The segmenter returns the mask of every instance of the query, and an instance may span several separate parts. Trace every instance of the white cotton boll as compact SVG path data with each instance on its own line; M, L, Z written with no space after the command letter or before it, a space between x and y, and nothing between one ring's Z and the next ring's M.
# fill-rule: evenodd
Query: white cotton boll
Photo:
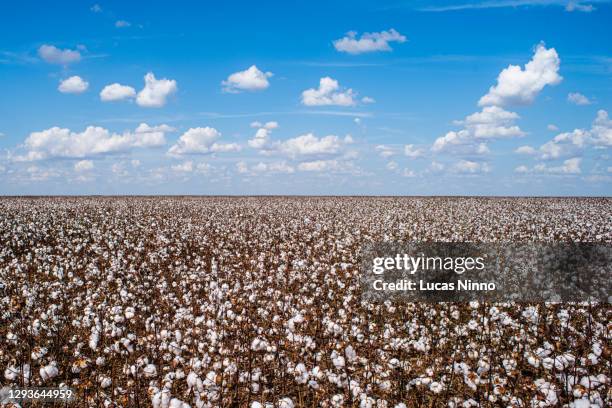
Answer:
M52 363L46 366L40 368L39 373L42 380L45 381L54 377L58 375L60 373L59 372L54 361Z
M542 367L548 370L551 370L554 365L554 361L552 358L548 357L547 357L542 360Z
M186 381L189 389L190 389L194 388L197 384L199 378L197 374L196 373L192 371L187 376L187 377Z
M349 362L354 362L357 358L357 354L351 345L348 345L345 349L345 354Z
M4 377L9 381L13 381L17 379L19 375L20 371L20 369L16 367L12 366L8 366L5 370L4 373Z
M33 360L37 360L43 357L47 352L47 348L43 347L37 347L32 351L31 356L31 357Z
M438 382L434 381L429 385L429 389L436 394L440 393L443 389L443 385Z
M393 408L407 408L407 407L404 403L400 403L394 406L396 407Z
M92 330L89 340L88 344L90 348L91 349L95 351L97 349L100 336L100 332L97 327L93 327Z
M157 374L157 370L155 365L153 364L147 364L143 369L143 373L146 379L147 378L151 378L156 376Z
M109 388L112 383L112 381L110 377L102 376L100 379L100 384L101 388Z
M286 397L279 400L278 404L278 408L294 408L294 403L291 398Z
M343 405L344 399L344 395L340 394L337 394L333 396L331 400L331 403L333 407L342 407Z
M345 361L344 357L336 353L336 351L333 351L331 357L333 363L336 368L339 369L343 368L345 365Z
M574 400L570 405L571 408L590 408L591 406L591 404L589 400L587 399L576 399L578 400Z
M250 404L250 408L263 408L263 405L260 403L256 401L254 401Z
M18 339L18 336L15 334L11 332L10 332L6 334L7 341L11 344L16 344Z
M129 320L130 319L132 319L135 315L135 308L130 306L125 309L124 314L125 318Z
M169 405L169 408L190 408L190 406L186 403L176 398L172 398Z

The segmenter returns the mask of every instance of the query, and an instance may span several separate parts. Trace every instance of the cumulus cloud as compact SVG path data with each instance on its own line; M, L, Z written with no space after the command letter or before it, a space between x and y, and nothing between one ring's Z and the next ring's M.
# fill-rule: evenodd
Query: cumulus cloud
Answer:
M100 99L104 102L115 101L134 98L136 96L136 92L134 88L129 86L122 85L118 83L114 83L104 87L100 93Z
M259 91L267 89L270 85L268 78L274 75L270 72L264 72L260 70L254 65L251 65L248 69L231 74L226 80L222 81L223 91L231 93L238 93L242 91Z
M92 12L97 13L98 13L102 12L102 7L98 4L94 4L90 9Z
M397 170L399 166L397 162L393 161L389 161L386 165L387 170L393 171Z
M408 168L404 168L402 171L401 176L409 178L416 177L416 173L412 170Z
M374 148L379 154L380 156L384 158L388 158L398 153L391 147L384 145L378 145Z
M252 167L252 171L260 173L262 172L271 173L284 173L289 174L294 173L295 169L285 161L276 162L266 163L261 162L256 165Z
M123 20L117 20L115 23L115 27L119 28L123 28L130 27L131 25L131 23L127 21Z
M527 145L523 145L515 149L515 153L519 154L532 155L536 154L537 152L537 150L531 146Z
M393 42L402 43L406 42L406 37L393 29L388 30L390 31L385 31L369 33L364 33L357 39L357 32L353 31L347 33L346 36L332 42L337 51L352 54L357 54L381 51L391 51L392 49L389 43Z
M415 159L419 157L423 156L424 152L423 149L417 148L412 144L406 144L404 148L404 155L412 159Z
M329 77L324 77L320 79L319 88L311 88L302 92L302 103L307 106L353 106L357 104L356 100L357 94L351 89L342 89L339 84L338 81Z
M88 171L93 169L94 167L94 163L90 160L82 160L75 163L74 167L75 171L80 172Z
M568 94L567 99L570 103L581 106L585 105L589 105L592 103L589 99L589 98L582 94L577 92L573 92Z
M277 122L273 121L270 121L264 124L257 122L252 122L250 126L257 129L254 137L247 142L250 147L259 150L264 151L271 147L271 141L270 136L271 132L279 126Z
M612 120L609 119L607 111L599 109L590 129L575 129L570 132L564 132L557 135L551 140L541 145L538 151L540 159L547 160L551 160L580 155L583 150L589 146L597 148L608 148L612 146Z
M176 172L183 173L188 173L192 172L194 167L192 161L185 161L185 162L175 165L171 166L171 169Z
M583 2L575 0L570 0L567 4L565 9L569 12L578 11L589 13L595 10L595 7L591 4L584 4Z
M596 119L594 120L591 131L592 135L592 143L598 146L603 146L608 147L612 146L612 121L609 117L608 112L604 110L599 110L597 113Z
M329 159L327 160L319 160L309 161L303 162L298 165L298 170L305 172L320 172L343 173L357 173L357 170L352 162L335 159Z
M354 142L352 138L349 134L343 138L333 135L318 138L311 133L303 135L280 142L275 147L279 152L293 158L301 156L331 155L340 153L342 148Z
M571 158L566 160L565 160L561 166L557 166L549 167L544 164L539 164L534 166L534 170L538 172L544 173L559 174L580 174L581 172L580 166L581 162L581 158Z
M235 143L224 144L215 142L221 137L221 133L214 128L210 127L198 127L196 128L191 128L182 135L180 137L176 143L170 147L167 153L174 156L178 156L186 154L205 154L219 152L227 152L240 150L240 146Z
M466 174L487 173L490 169L487 163L482 163L473 161L465 160L461 160L453 166L453 171L457 173Z
M52 45L43 44L45 45L40 46L38 50L38 54L44 61L48 63L55 64L68 65L68 64L80 61L81 55L78 50L64 49L60 49Z
M27 153L10 157L15 161L27 161L40 160L48 158L80 158L116 152L127 151L133 148L143 148L160 146L165 144L165 133L173 129L166 125L152 126L142 123L133 131L121 134L113 133L103 127L89 126L82 132L74 132L66 128L53 127L39 132L33 132L26 139L23 146Z
M76 94L85 92L89 88L89 83L81 78L80 76L72 76L68 78L61 81L58 87L58 90L63 93L71 93Z
M488 153L488 148L483 143L491 140L524 136L526 134L513 122L520 117L516 113L507 111L500 107L494 106L486 106L481 111L467 116L464 120L454 122L465 127L458 131L450 131L445 135L436 139L432 147L432 151L439 152L453 148L461 147L460 151L465 153L470 152L480 154Z
M271 121L264 124L257 122L251 123L251 127L257 128L255 135L247 142L250 147L266 154L280 154L292 158L296 158L302 156L310 156L339 154L348 145L354 143L352 138L349 134L343 138L333 135L318 137L311 133L284 140L272 140L271 135L272 131L280 126L275 121Z
M552 124L548 124L547 127L548 130L551 131L558 131L559 129L556 125Z
M522 68L517 65L511 65L506 68L499 74L496 85L491 87L488 93L481 98L479 102L479 106L487 106L491 105L500 106L515 104L523 105L532 103L535 98L546 85L555 85L561 82L562 78L558 73L560 64L560 60L556 51L554 48L547 49L542 43L536 47L535 52L531 60Z
M514 171L517 173L522 173L522 174L530 172L528 167L524 165L519 165L521 166L516 167Z
M177 91L177 84L175 80L164 79L156 79L153 73L149 72L144 76L145 86L137 95L136 102L139 106L146 107L163 107L166 103L167 97Z

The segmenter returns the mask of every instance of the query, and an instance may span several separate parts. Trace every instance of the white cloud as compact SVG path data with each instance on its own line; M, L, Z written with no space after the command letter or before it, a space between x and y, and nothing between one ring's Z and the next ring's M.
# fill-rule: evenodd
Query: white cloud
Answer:
M398 163L394 161L391 161L386 164L386 166L387 170L394 171L399 167Z
M375 148L376 151L378 151L380 156L384 158L388 158L392 156L397 154L397 152L392 148L388 146L384 145L377 145Z
M330 135L320 138L311 133L302 135L282 141L278 140L272 140L270 135L273 130L279 127L277 122L271 121L264 124L257 122L251 123L251 127L258 128L253 138L249 139L247 143L252 148L266 154L271 154L275 153L284 155L291 158L295 158L301 156L310 156L339 154L344 147L353 143L352 137L348 135L343 138L334 135Z
M248 168L247 164L243 161L241 161L236 163L236 168L237 172L241 174L245 174L248 173Z
M605 146L609 147L612 146L612 121L609 117L607 111L603 110L598 110L596 118L591 129L592 137L592 144L599 146Z
M356 105L356 93L350 88L345 90L341 88L337 80L328 77L324 77L320 79L319 87L317 89L313 88L308 89L302 92L302 103L307 106L352 106Z
M231 74L226 80L222 81L223 89L225 92L236 93L243 91L259 91L267 89L270 86L268 78L274 75L270 72L263 72L254 65L248 68L248 69Z
M595 10L594 6L590 4L584 4L580 1L576 0L571 0L569 1L568 1L565 9L569 12L575 11L579 11L588 13L593 11L594 10Z
M207 163L198 163L196 167L196 170L198 173L205 174L209 173L213 168L214 167Z
M350 134L343 138L334 135L330 135L319 138L312 133L308 133L294 138L279 142L275 147L279 152L293 158L300 156L327 155L338 154L344 146L352 143L353 141Z
M38 50L38 54L44 61L48 63L65 65L76 62L80 61L81 55L78 50L64 49L60 49L52 45L43 44L45 45L40 46Z
M557 174L580 174L581 172L580 166L581 162L581 158L572 158L564 161L563 165L554 167L549 167L544 164L539 164L534 166L534 170L538 172Z
M612 120L609 119L608 114L605 110L599 110L595 119L592 124L591 129L574 129L573 131L561 133L557 135L551 140L540 146L538 151L540 160L551 160L579 156L583 150L589 147L602 148L608 148L612 146Z
M376 99L366 96L362 98L361 97L361 102L365 104L369 104L377 102L374 100Z
M404 148L404 155L412 159L415 159L419 157L423 156L424 152L423 149L416 148L413 144L406 144Z
M131 25L131 23L127 21L123 20L117 20L115 23L115 27L119 28L123 28L130 27Z
M402 176L407 178L416 177L416 173L408 168L404 168L402 172Z
M100 5L98 4L94 4L90 9L91 11L95 13L99 13L102 12L102 9Z
M370 52L385 51L391 51L392 49L389 43L394 42L402 43L406 41L406 37L402 35L394 29L390 29L389 31L375 32L371 33L363 33L358 39L355 31L348 32L346 36L340 39L333 41L333 45L337 51L344 52L351 54L358 54Z
M548 124L550 125L547 125L547 129L550 131L558 131L559 129L556 125L552 124Z
M165 125L153 127L143 123L132 132L126 132L122 134L112 133L103 127L89 126L83 132L77 133L65 128L54 127L38 132L31 133L25 141L23 146L27 154L10 157L15 161L27 161L40 160L48 158L79 158L123 151L127 151L133 148L142 148L160 146L165 144L165 133L172 129Z
M577 92L572 92L574 93L569 93L567 97L568 102L573 103L573 104L582 106L584 105L588 105L592 103L586 96L582 94Z
M520 117L516 113L507 111L502 108L495 106L486 106L481 111L467 116L464 120L455 122L456 124L463 125L465 128L458 131L450 131L446 135L436 139L432 147L432 151L437 152L448 150L453 147L460 147L460 151L481 154L488 152L488 148L482 145L482 141L516 137L521 137L526 134L513 122Z
M90 160L82 160L75 163L74 167L75 171L80 172L91 170L94 168L94 163Z
M259 150L265 151L272 147L270 137L271 131L279 127L278 123L274 121L270 121L264 124L257 122L252 122L250 126L254 128L258 128L254 137L247 142L250 147Z
M265 163L261 162L251 168L252 171L260 173L262 172L271 173L283 173L290 174L295 172L295 168L284 161L279 162Z
M89 83L81 78L80 76L72 76L68 78L61 81L59 87L58 85L58 90L63 93L72 93L76 94L84 92L88 89Z
M224 144L215 142L221 137L221 133L211 127L199 127L197 128L191 128L182 135L180 137L176 143L169 148L168 154L175 156L179 156L185 154L203 154L219 152L227 152L240 150L240 146L235 143Z
M445 166L444 164L434 161L433 160L429 167L429 170L434 173L439 173L444 170Z
M483 163L466 160L462 160L454 165L453 170L458 173L468 174L485 173L489 171L490 169L487 163Z
M185 161L185 162L175 165L171 166L171 169L176 172L180 172L184 173L193 171L193 162L191 161Z
M517 173L522 173L522 174L530 172L528 167L524 165L519 165L521 166L516 167L514 171Z
M497 85L491 87L488 93L481 98L479 102L479 106L488 106L490 105L501 106L512 104L530 104L546 85L555 85L561 82L562 78L558 73L560 60L554 48L547 49L542 43L536 47L534 55L530 61L525 65L524 69L517 65L511 65L504 69L499 75L497 79Z
M137 95L136 101L139 106L146 107L161 107L165 105L167 97L177 91L177 84L175 80L161 79L157 80L151 71L144 76L145 86Z
M356 171L352 163L334 159L330 160L319 160L303 162L298 165L298 170L305 172L354 172Z
M100 99L105 102L114 101L133 98L136 96L136 92L134 88L129 86L122 85L118 83L114 83L104 87L100 93Z
M537 153L536 149L528 145L518 147L514 152L518 154L533 155Z

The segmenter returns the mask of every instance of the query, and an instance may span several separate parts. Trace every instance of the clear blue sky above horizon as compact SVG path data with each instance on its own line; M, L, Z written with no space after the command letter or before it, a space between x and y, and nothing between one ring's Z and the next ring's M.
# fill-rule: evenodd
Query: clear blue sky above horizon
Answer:
M246 2L154 2L82 1L46 3L27 1L4 4L0 24L0 82L4 91L0 104L0 194L311 194L490 195L611 195L612 97L612 3L605 1L550 1L490 0L481 2L469 1Z

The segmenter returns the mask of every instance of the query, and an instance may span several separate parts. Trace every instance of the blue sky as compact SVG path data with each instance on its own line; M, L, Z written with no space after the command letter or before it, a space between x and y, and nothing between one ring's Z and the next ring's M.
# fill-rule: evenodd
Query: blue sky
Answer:
M612 191L612 118L612 46L612 2L592 2L496 0L480 2L467 0L449 2L399 1L222 3L178 2L21 2L5 6L0 19L0 134L0 194L275 194L526 195L610 195Z

